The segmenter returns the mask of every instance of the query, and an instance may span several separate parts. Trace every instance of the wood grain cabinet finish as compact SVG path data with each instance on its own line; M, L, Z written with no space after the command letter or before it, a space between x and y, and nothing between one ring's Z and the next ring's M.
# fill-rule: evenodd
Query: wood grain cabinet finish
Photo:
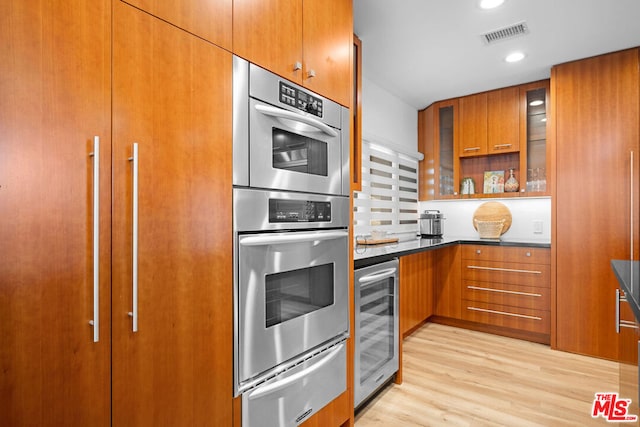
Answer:
M519 87L515 86L487 92L487 154L493 154L516 152L520 152L520 104Z
M476 245L462 245L462 307L463 319L475 322L549 336L551 320L550 305L550 250L541 248L511 247Z
M461 306L461 249L462 245L454 245L439 249L435 253L435 258L434 303L434 313L436 316L453 319L462 319Z
M618 359L619 337L615 332L615 291L618 285L610 264L611 259L638 259L640 243L638 233L640 229L638 169L640 142L640 83L638 49L632 49L555 66L552 70L551 81L552 116L554 123L556 173L553 200L556 257L557 329L554 339L554 347L562 350L610 359Z
M126 2L157 17L221 47L228 50L232 49L232 0L175 0L171 1L161 0L126 0Z
M346 106L350 106L351 98L353 27L352 2L340 0L234 0L233 5L233 52L238 55L279 75Z
M519 152L520 148L519 142L520 136L520 109L519 88L515 86L467 96L459 98L460 112L460 126L459 157L465 157L514 152Z
M434 253L429 251L419 253L400 257L400 267L399 290L400 306L399 310L400 320L400 331L402 336L405 337L427 320L433 313L433 285L434 263Z
M0 26L0 174L0 358L0 426L110 426L110 293L110 162L111 123L110 115L111 2L98 0L89 2L72 0L38 1L7 0L0 3L0 12L3 22ZM99 199L99 317L94 316L94 200ZM93 191L94 161L94 136L99 136L99 192ZM93 342L94 330L88 321L99 320L98 342Z
M485 155L488 153L487 148L487 92L466 96L459 99L460 130L459 147L459 156L463 157Z
M230 425L232 421L232 318L231 161L231 53L123 3L117 1L114 10L113 103L113 388L113 425ZM138 332L132 332L132 261L133 257L132 206L136 198L132 188L132 145L138 143L138 294Z
M0 4L0 11L10 25L0 26L3 39L2 58L14 58L0 64L0 116L2 121L0 183L0 240L0 412L0 426L232 425L232 380L231 163L231 54L193 35L122 2L95 2L59 1L31 3L10 1ZM132 201L132 143L139 143L138 332L132 332ZM94 265L99 265L99 317L94 308ZM94 253L94 219L98 219L99 253ZM98 193L93 187L96 169L99 173ZM95 323L99 320L99 335L94 343ZM99 217L94 209L94 199L99 201ZM99 149L95 151L94 136L99 137Z

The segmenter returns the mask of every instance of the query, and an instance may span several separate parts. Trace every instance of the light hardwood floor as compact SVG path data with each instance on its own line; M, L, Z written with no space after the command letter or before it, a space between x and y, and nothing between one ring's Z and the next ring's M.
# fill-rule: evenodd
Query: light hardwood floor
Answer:
M404 341L404 381L402 385L390 385L356 414L356 427L390 426L604 426L609 424L602 418L592 419L590 415L595 392L618 392L618 363L552 350L548 346L436 324L428 323Z

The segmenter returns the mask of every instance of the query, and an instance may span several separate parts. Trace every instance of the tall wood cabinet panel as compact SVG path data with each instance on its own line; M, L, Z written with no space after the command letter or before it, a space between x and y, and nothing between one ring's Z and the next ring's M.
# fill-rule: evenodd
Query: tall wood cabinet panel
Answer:
M304 86L345 106L349 106L351 101L352 47L353 43L352 2L340 0L234 0L233 5L233 52L238 55L281 76Z
M556 271L557 313L555 347L563 350L611 359L618 358L618 337L614 330L616 280L610 265L610 259L638 259L639 238L638 182L640 95L638 49L633 49L560 65L552 69L552 100L555 104L556 166L554 201L555 244L557 256L555 267Z
M110 421L110 200L110 51L111 18L110 1L25 1L9 0L0 3L0 59L0 228L0 426L110 426ZM98 195L93 192L93 136L100 137L99 162L99 318L94 317L93 202ZM99 320L99 341L95 342L90 320Z
M175 0L171 1L161 0L126 0L126 2L155 16L228 50L232 47L231 38L232 14L233 0Z
M400 305L399 311L400 319L400 332L402 336L406 336L425 321L429 317L433 314L433 295L434 253L429 251L419 253L400 257L400 277L399 281L400 287L399 291Z
M162 21L118 1L114 9L113 108L113 425L230 425L232 420L232 345L231 130L231 54ZM131 158L133 143L139 143L138 224L138 332L132 332L132 261L133 257L132 206L134 201Z

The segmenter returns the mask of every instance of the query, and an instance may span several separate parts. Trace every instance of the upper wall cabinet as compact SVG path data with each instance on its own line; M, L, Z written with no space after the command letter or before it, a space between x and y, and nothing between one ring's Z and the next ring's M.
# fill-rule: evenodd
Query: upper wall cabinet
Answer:
M546 142L546 120L548 109L549 81L545 80L481 93L450 100L437 102L418 113L418 149L426 156L420 167L420 200L459 198L538 196L547 194L548 146ZM484 174L488 171L503 171L505 181L513 174L519 186L510 192L484 193Z
M238 55L279 75L346 106L350 106L352 69L351 62L353 39L352 2L340 0L235 0L233 18L233 52Z
M156 0L127 0L126 2L155 16L225 49L231 50L232 24L232 14L233 0L176 0L172 1Z
M509 87L503 89L467 96L460 99L460 118L461 122L460 143L460 157L475 156L498 153L513 152L519 151L519 87Z

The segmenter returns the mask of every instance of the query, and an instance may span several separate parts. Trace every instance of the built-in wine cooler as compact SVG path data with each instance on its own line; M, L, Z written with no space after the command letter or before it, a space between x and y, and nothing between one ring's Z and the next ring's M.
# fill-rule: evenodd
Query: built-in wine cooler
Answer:
M399 364L398 359L398 259L359 269L355 271L355 335L354 404L356 408L362 404L397 372Z

